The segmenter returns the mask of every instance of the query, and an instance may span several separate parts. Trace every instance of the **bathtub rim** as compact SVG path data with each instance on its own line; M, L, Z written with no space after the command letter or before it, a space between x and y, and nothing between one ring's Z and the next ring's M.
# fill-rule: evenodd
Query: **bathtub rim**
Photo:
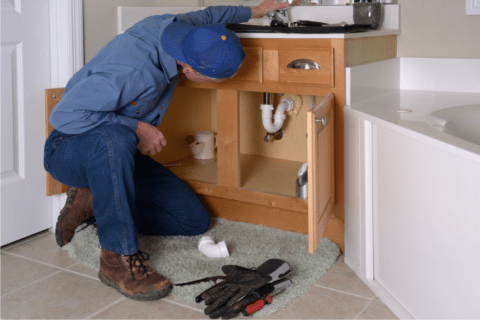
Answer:
M426 116L429 114L439 110L457 106L478 104L480 100L480 93L437 92L429 91L403 90L399 89L382 94L371 99L350 105L344 105L344 113L349 113L359 118L390 129L401 134L423 142L431 146L459 156L480 164L480 145L470 142L435 129L427 123ZM418 113L416 121L408 121L402 120L396 109L410 109ZM435 106L435 101L447 101L439 106ZM412 100L421 102L413 106L409 104ZM410 99L404 99L406 94Z
M475 144L480 145L480 131L475 129L471 124L465 123L459 123L465 115L474 111L478 118L480 118L480 103L477 104L453 106L435 111L427 115L426 119L428 124L440 131L453 136L470 142ZM478 137L474 135L475 133L479 136Z

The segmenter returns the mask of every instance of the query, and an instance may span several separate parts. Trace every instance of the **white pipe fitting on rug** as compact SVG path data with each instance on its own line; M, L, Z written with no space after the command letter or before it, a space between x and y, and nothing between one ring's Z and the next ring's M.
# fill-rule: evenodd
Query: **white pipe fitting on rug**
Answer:
M293 110L294 106L294 102L290 99L286 98L281 101L278 105L276 109L275 113L273 117L274 121L272 124L272 110L274 109L272 104L261 104L260 108L262 109L262 122L264 127L267 132L272 133L276 132L280 130L286 117L285 115L285 111L289 111Z
M213 238L208 236L204 236L199 240L198 245L198 250L203 254L208 257L213 258L224 258L229 256L229 254L225 241L222 241L217 244L216 245L213 239Z

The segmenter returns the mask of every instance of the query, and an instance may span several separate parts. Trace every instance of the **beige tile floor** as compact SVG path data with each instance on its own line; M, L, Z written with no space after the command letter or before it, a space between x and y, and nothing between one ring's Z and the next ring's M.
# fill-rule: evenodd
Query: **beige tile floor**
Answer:
M196 305L171 297L151 302L137 302L124 297L114 290L102 284L98 279L95 271L70 258L66 252L61 250L56 244L53 233L45 231L1 248L1 319L168 319L210 319L203 312L202 304ZM395 315L388 309L348 267L341 257L335 265L308 290L285 309L271 315L264 319L396 319ZM239 319L244 318L240 314Z

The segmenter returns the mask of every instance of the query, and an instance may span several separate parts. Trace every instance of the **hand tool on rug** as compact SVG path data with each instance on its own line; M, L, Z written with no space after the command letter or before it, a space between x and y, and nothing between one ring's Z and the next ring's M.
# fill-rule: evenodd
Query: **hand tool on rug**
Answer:
M195 300L198 303L202 301L208 306L204 311L206 315L213 319L221 317L229 318L240 313L242 308L249 304L239 304L241 300L253 291L262 287L269 283L285 278L291 272L289 264L283 260L277 259L269 259L257 268L253 269L248 269L240 266L228 265L223 266L222 270L228 279L208 289L197 296Z
M293 283L290 279L285 278L274 282L270 283L259 289L255 290L242 300L241 303L244 307L240 310L244 316L248 316L261 309L266 305L272 303L272 298L282 292Z

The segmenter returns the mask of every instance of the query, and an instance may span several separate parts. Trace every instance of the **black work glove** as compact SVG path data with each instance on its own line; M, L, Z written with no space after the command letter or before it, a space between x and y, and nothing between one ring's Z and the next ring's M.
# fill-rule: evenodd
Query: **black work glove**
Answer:
M231 308L240 309L234 307L238 302L252 291L261 287L272 281L275 281L286 276L290 273L289 265L285 261L277 259L270 259L256 269L249 269L238 266L228 265L223 266L222 270L230 279L230 281L224 282L205 291L196 298L196 303L204 300L207 307L204 311L210 318L214 319L229 313Z

